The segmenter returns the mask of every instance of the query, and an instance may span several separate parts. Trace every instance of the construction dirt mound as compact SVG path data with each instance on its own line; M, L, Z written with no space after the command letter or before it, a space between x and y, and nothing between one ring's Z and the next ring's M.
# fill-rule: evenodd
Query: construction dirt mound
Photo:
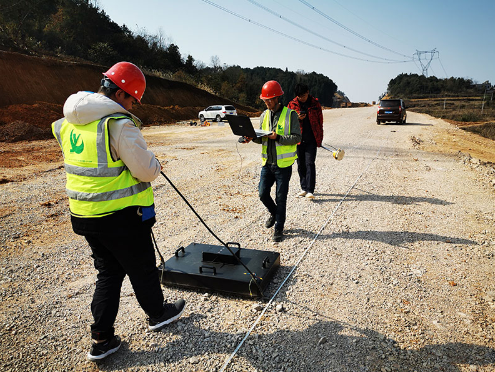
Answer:
M0 142L14 142L24 140L37 140L50 138L51 134L50 124L62 116L62 105L58 104L43 103L39 102L32 105L25 104L13 105L6 107L0 108Z
M97 91L103 71L107 71L108 67L85 63L66 62L51 58L27 56L22 54L0 51L0 73L2 77L0 85L0 142L10 142L46 139L51 137L50 124L63 116L63 104L69 95L82 90ZM133 110L134 114L141 119L144 125L163 125L185 120L197 120L198 112L208 106L216 104L235 104L238 113L251 116L260 114L253 108L241 105L214 95L185 83L163 79L155 76L147 75L147 86L142 105Z
M27 140L41 140L50 138L51 134L50 129L42 129L35 126L29 123L22 121L18 120L5 125L0 127L0 142L15 142Z

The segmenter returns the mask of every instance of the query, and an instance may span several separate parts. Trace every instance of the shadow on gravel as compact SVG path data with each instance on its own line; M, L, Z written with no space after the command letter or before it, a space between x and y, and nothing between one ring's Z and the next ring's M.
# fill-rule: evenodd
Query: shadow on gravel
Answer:
M396 123L388 122L390 123L383 123L379 125L396 126L433 126L433 124L417 123L412 123L408 122L400 124Z
M279 330L266 334L250 335L227 368L227 371L252 370L272 372L282 370L303 371L352 371L361 372L400 371L409 372L418 371L427 372L440 371L459 372L465 370L461 365L479 366L495 365L495 349L483 346L456 342L428 345L420 348L400 347L396 341L370 329L357 327L337 321L319 321L300 331ZM234 351L246 333L213 332L206 329L207 318L203 315L193 314L182 321L186 329L179 332L177 325L172 325L163 332L176 340L161 344L159 335L154 336L155 351L140 350L132 351L124 343L121 350L107 360L98 364L100 371L110 371L125 370L133 367L148 366L154 370L174 368L174 364L186 360L188 365L184 370L193 371L219 371L222 365L211 364L211 354L225 355L222 361ZM308 309L308 321L310 322L315 313Z
M419 241L435 241L453 244L478 245L476 241L460 238L451 237L427 233L421 233L406 231L344 231L325 235L320 235L320 239L337 239L339 238L344 239L369 240L377 241L396 246L406 243L411 243Z
M407 231L376 231L365 230L361 231L347 231L337 232L330 234L320 234L318 239L325 240L342 238L340 239L370 240L382 242L390 245L399 246L405 243L413 243L419 241L434 241L452 244L478 245L478 242L469 239L459 238L428 233L422 233ZM314 237L315 233L304 229L286 229L284 241L298 237L310 238Z
M452 205L453 203L443 200L436 198L415 197L394 195L380 195L369 193L365 194L349 195L346 198L347 201L368 201L385 202L393 204L404 205L410 205L422 203L427 203L437 205ZM320 203L333 202L340 201L346 194L327 194L323 193L321 194L317 194L318 198L313 200L314 203Z
M314 238L315 234L315 232L304 229L289 228L284 230L284 241L286 240L293 239L299 237L308 239L309 238Z

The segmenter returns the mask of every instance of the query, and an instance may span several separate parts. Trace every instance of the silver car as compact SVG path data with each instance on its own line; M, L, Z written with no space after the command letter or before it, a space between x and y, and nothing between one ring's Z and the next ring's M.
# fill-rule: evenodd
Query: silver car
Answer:
M218 122L222 121L225 117L226 114L233 115L237 115L235 107L231 105L214 105L208 107L204 110L199 112L198 116L201 122L208 119L213 119Z

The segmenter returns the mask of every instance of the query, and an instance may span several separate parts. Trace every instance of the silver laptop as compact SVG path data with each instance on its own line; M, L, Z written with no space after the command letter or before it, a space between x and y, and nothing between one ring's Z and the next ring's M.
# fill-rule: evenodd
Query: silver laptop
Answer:
M258 138L269 135L273 132L259 129L255 129L253 126L250 118L246 116L242 115L228 115L224 115L227 119L231 128L232 132L236 135L253 138Z

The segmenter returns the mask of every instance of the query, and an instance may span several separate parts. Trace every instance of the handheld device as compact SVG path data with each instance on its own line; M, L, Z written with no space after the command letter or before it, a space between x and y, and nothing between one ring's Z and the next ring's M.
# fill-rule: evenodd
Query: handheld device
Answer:
M328 151L332 152L332 154L333 158L340 161L341 160L342 160L345 154L345 151L341 149L336 149L335 147L331 146L335 151L333 151L330 149L322 145L321 148L322 148Z

